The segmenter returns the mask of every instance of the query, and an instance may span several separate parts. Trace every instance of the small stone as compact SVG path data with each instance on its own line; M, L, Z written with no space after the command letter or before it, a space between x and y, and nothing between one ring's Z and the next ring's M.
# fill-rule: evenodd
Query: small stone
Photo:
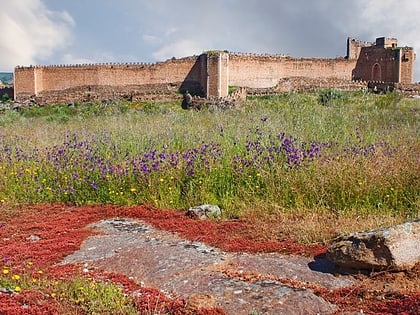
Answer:
M42 238L38 235L31 235L25 239L31 242L36 242L40 240Z
M186 213L186 216L192 218L202 220L204 220L212 218L220 218L222 214L220 207L216 205L215 205L206 204L198 206L189 208Z

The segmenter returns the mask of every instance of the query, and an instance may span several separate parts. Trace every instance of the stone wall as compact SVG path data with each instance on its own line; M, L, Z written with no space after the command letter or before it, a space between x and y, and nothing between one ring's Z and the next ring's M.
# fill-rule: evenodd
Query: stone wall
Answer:
M376 81L399 82L399 63L400 57L399 50L385 49L381 49L374 46L370 47L363 47L359 58L358 58L356 66L352 72L352 78L355 80L371 80Z
M69 101L83 99L88 95L95 99L112 97L112 95L130 95L139 92L153 91L157 85L161 91L163 86L172 89L173 85L180 89L193 91L198 94L202 93L202 87L200 83L202 76L199 57L194 56L180 59L172 59L165 62L150 64L143 63L123 64L64 65L52 66L20 67L15 68L15 86L16 100L21 101L31 98L37 98L41 101L47 103L55 102L58 98L62 101Z
M297 77L281 78L276 86L268 88L262 89L258 89L248 88L247 91L249 95L269 95L283 93L310 91L316 91L328 88L334 88L338 90L345 91L360 90L367 89L368 82L358 81L353 81L344 79L330 78L317 78Z
M207 62L206 68L207 70L206 91L206 95L210 96L219 97L226 97L228 94L228 89L230 77L230 61L229 54L225 52L209 52L205 54Z
M254 88L266 88L274 86L278 83L280 79L288 77L305 77L310 79L323 78L327 79L334 78L344 80L351 80L351 73L356 64L356 60L350 60L343 58L328 59L306 58L293 58L282 55L270 55L240 54L235 53L229 55L229 81L231 86L238 86Z
M243 87L249 89L271 89L286 78L301 78L285 82L287 91L291 85L296 90L307 89L315 83L319 87L340 87L340 82L359 81L370 81L402 83L407 84L412 82L415 54L411 47L397 47L397 39L378 38L374 44L348 39L348 58L323 59L319 58L294 58L284 55L228 53L224 51L210 51L201 55L177 59L173 58L164 62L152 63L69 65L25 67L16 67L15 72L15 100L22 101L33 99L45 103L74 101L79 100L120 98L137 99L142 97L163 96L167 97L177 89L182 93L187 91L192 95L218 98L227 96L229 86Z
M410 47L403 47L400 51L400 82L407 84L409 84L413 82L413 76L414 62L416 58L416 54L414 53L414 49Z

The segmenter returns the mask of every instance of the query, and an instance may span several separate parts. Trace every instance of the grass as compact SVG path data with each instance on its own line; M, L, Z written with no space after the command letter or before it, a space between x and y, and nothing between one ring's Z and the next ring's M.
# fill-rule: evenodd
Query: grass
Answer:
M31 266L23 273L14 272L12 266L4 265L0 277L0 288L6 289L10 293L19 293L23 291L41 293L44 299L49 298L52 304L62 305L62 314L72 314L76 313L91 314L138 314L133 298L126 295L121 287L111 282L104 282L98 281L90 277L77 277L65 280L52 280L44 274L42 270L32 270Z
M227 217L240 217L246 209L256 205L271 212L295 212L304 209L321 213L327 211L337 216L350 215L384 214L407 219L419 216L419 168L418 164L420 148L418 138L419 100L403 99L397 94L374 95L363 92L340 92L339 97L335 91L326 93L294 93L275 96L250 98L243 110L216 112L183 111L177 102L153 103L131 103L121 101L40 107L19 111L5 110L1 115L0 202L11 204L62 202L72 202L76 204L107 203L127 205L142 204L184 209L201 203L216 203L222 207ZM326 106L320 96L333 95Z
M241 110L215 111L183 111L180 102L129 102L121 101L50 106L16 110L3 109L0 113L0 202L3 210L21 204L68 202L79 204L151 204L158 207L182 209L205 203L219 204L226 218L247 218L258 223L261 229L267 229L286 239L292 234L302 243L325 242L338 234L390 225L419 217L420 201L420 144L419 130L420 100L403 98L397 93L378 95L362 92L340 92L330 90L310 93L297 93L249 98ZM132 299L123 294L117 285L81 278L59 282L38 282L3 266L0 286L15 291L34 289L68 304L89 313L136 313Z

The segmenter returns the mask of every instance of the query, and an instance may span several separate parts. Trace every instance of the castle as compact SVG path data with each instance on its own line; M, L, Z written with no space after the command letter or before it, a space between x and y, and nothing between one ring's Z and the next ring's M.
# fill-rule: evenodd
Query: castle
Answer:
M287 55L280 55L232 53L225 51L208 51L198 56L193 56L154 63L100 64L92 64L16 67L14 73L14 96L16 101L21 102L31 99L41 104L46 103L126 98L133 100L172 94L176 91L188 91L193 95L218 98L227 97L229 86L242 87L249 89L266 89L275 87L284 78L302 78L306 80L323 80L334 87L336 81L357 82L375 81L407 85L413 82L413 65L416 56L412 47L398 47L397 39L380 37L374 43L362 42L351 38L347 39L347 56L335 58L294 58Z

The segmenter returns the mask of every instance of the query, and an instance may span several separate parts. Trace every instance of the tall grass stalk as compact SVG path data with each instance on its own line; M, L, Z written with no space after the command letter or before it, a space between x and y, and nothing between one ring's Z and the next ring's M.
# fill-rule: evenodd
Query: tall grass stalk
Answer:
M127 205L148 203L161 207L184 208L203 203L215 203L221 205L227 217L241 216L244 209L257 205L267 209L278 209L291 212L303 209L322 212L326 210L336 215L351 213L370 214L378 212L409 218L418 217L420 205L420 158L419 124L420 102L414 99L402 99L396 94L374 95L363 92L342 92L340 98L334 98L325 106L319 102L319 93L293 93L277 96L250 98L242 110L220 111L184 111L177 102L150 103L132 103L117 101L110 104L76 104L72 107L61 105L12 112L7 110L0 114L0 201L5 204L28 203L70 202L78 204L107 203Z

